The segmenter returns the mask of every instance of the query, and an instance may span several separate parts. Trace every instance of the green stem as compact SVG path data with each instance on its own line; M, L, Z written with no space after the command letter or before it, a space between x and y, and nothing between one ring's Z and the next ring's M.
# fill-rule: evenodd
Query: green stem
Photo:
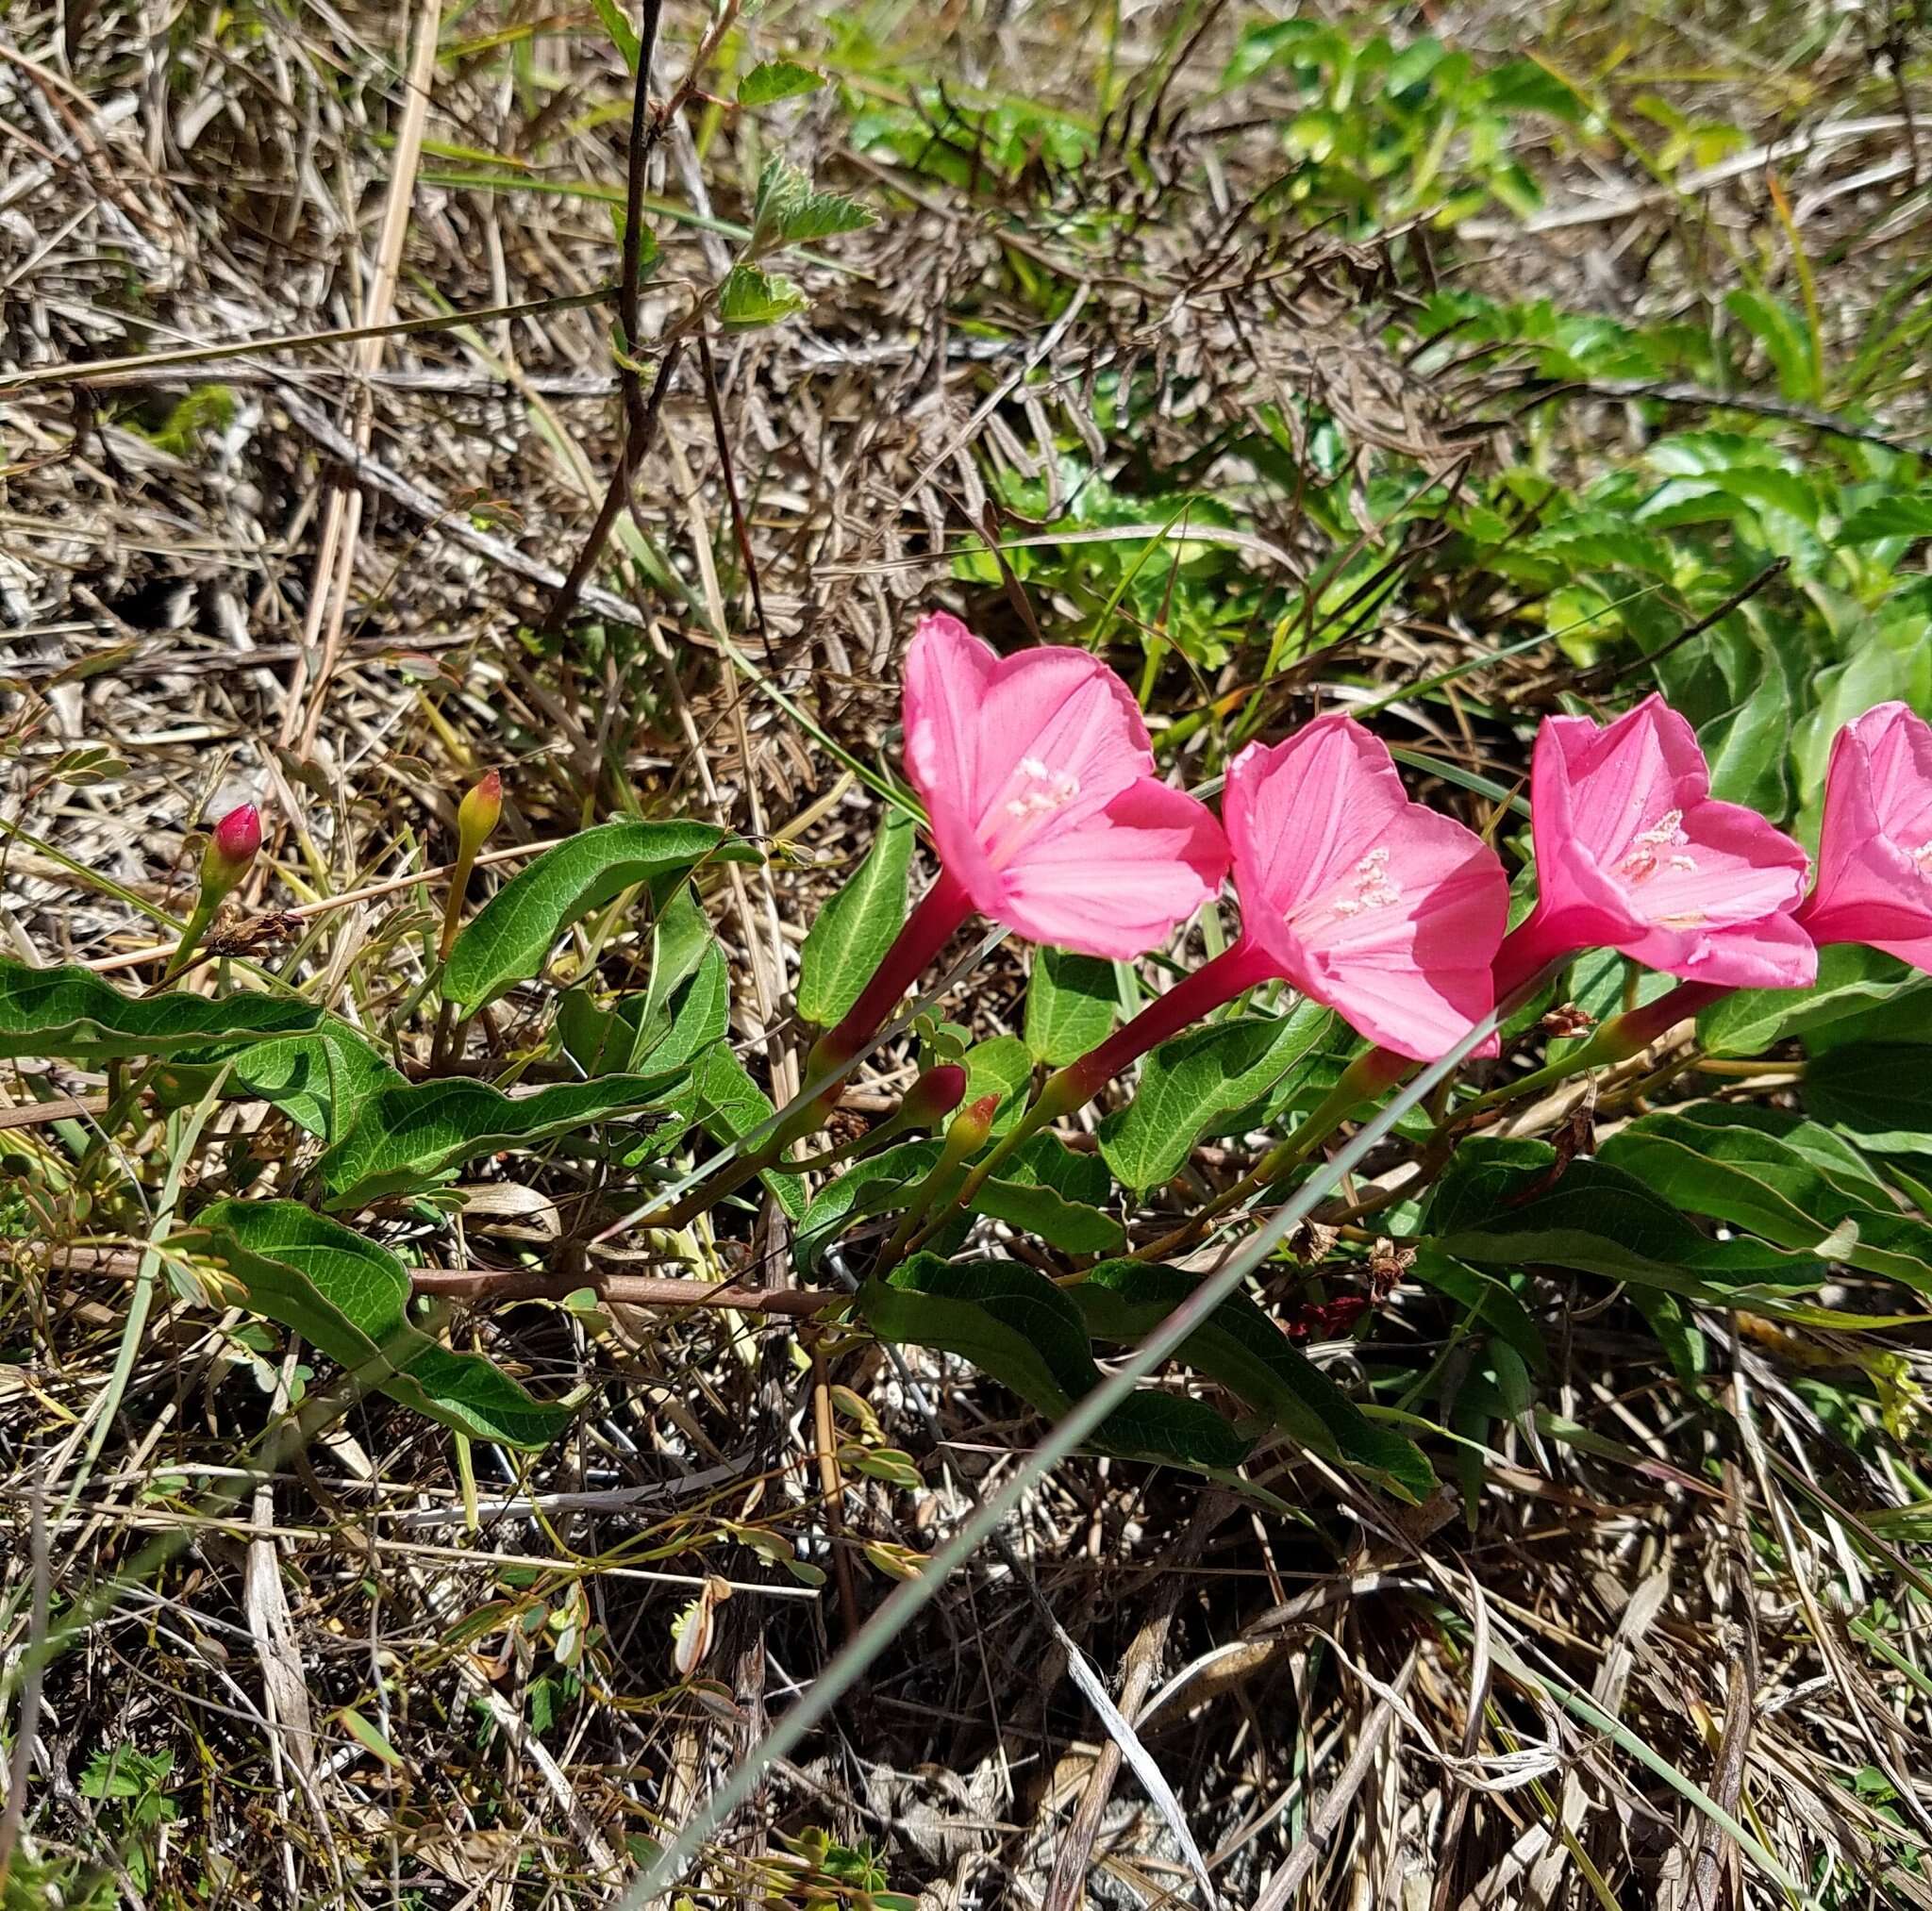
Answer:
M214 917L216 907L199 900L186 925L163 973L162 984L174 980L187 965Z
M1223 1214L1257 1196L1293 1172L1361 1105L1371 1101L1419 1065L1377 1047L1365 1052L1349 1065L1333 1088L1284 1140L1263 1155L1247 1175L1208 1204L1178 1229L1136 1253L1133 1258L1151 1261L1184 1249L1202 1237Z

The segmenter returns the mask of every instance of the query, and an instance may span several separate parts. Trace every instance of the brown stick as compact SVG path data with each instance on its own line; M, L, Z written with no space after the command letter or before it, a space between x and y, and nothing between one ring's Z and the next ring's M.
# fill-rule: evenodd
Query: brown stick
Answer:
M475 1269L439 1270L422 1269L410 1271L415 1292L475 1300L557 1299L588 1288L602 1300L626 1305L658 1308L705 1307L806 1318L846 1299L844 1295L804 1289L759 1289L707 1281L593 1272L580 1277L536 1271Z

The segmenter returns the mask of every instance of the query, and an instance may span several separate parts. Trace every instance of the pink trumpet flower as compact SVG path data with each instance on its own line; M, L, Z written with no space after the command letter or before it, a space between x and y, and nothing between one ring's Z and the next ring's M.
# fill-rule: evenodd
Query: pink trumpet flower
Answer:
M1867 944L1924 971L1932 972L1932 726L1901 702L1879 705L1840 730L1834 741L1827 777L1816 886L1797 913L1796 921L1819 946L1849 942Z
M1860 942L1932 973L1932 727L1901 702L1878 706L1842 728L1835 739L1828 769L1816 884L1792 919L1818 947ZM1730 988L1687 983L1657 1000L1607 1022L1577 1060L1618 1059L1635 1054L1682 1022L1733 991Z
M1807 986L1816 976L1816 950L1793 913L1804 889L1807 859L1799 845L1752 810L1709 798L1707 767L1688 722L1654 694L1605 728L1582 718L1547 718L1533 751L1531 809L1540 895L1531 915L1507 937L1497 959L1493 988L1501 1001L1555 960L1586 948L1609 947L1649 967L1715 988Z
M1491 1009L1491 968L1505 927L1508 884L1493 853L1466 827L1409 799L1387 747L1353 719L1335 714L1316 721L1278 746L1245 749L1229 770L1223 802L1243 924L1233 947L1184 979L1108 1040L1069 1067L1054 1098L1058 1106L1077 1105L1140 1055L1249 988L1278 977L1328 1006L1396 1057L1424 1061L1444 1053ZM1391 1059L1381 1074L1401 1073L1404 1062Z
M1126 686L1096 658L1079 649L1047 645L1003 658L950 614L923 617L908 655L904 697L905 764L927 808L941 871L849 1014L818 1046L814 1069L836 1067L865 1044L907 989L975 911L1029 940L1103 957L1133 957L1155 946L1214 894L1228 865L1226 842L1208 807L1158 780L1144 722Z

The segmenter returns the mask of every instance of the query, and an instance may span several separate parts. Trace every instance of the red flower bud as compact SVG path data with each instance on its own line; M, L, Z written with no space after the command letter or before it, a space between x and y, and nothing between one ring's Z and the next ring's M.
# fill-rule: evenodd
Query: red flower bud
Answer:
M260 816L256 805L248 802L228 812L217 823L202 859L200 877L202 907L213 908L243 878L259 849L262 838Z
M907 1126L934 1127L958 1105L964 1095L967 1084L967 1072L962 1065L948 1063L933 1067L921 1075L904 1098L903 1112Z
M502 780L499 773L491 769L465 795L458 806L458 822L461 848L465 856L473 856L494 830L501 816L502 803Z

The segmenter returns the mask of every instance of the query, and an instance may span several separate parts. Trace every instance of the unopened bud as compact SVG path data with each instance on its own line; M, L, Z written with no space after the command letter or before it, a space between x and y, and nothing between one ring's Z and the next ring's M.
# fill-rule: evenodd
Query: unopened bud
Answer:
M905 1096L902 1106L906 1126L934 1128L958 1105L964 1096L968 1076L964 1067L954 1062L932 1067L923 1073Z
M945 1151L955 1160L967 1160L983 1147L991 1132L991 1124L1000 1102L998 1093L990 1093L979 1098L960 1109L948 1127L945 1139Z
M494 830L500 819L502 807L502 783L500 773L491 769L462 798L458 810L458 823L461 851L466 857L473 857Z
M210 909L229 893L245 875L261 844L262 835L259 812L254 803L241 805L223 817L216 825L203 856L200 872L200 906Z

